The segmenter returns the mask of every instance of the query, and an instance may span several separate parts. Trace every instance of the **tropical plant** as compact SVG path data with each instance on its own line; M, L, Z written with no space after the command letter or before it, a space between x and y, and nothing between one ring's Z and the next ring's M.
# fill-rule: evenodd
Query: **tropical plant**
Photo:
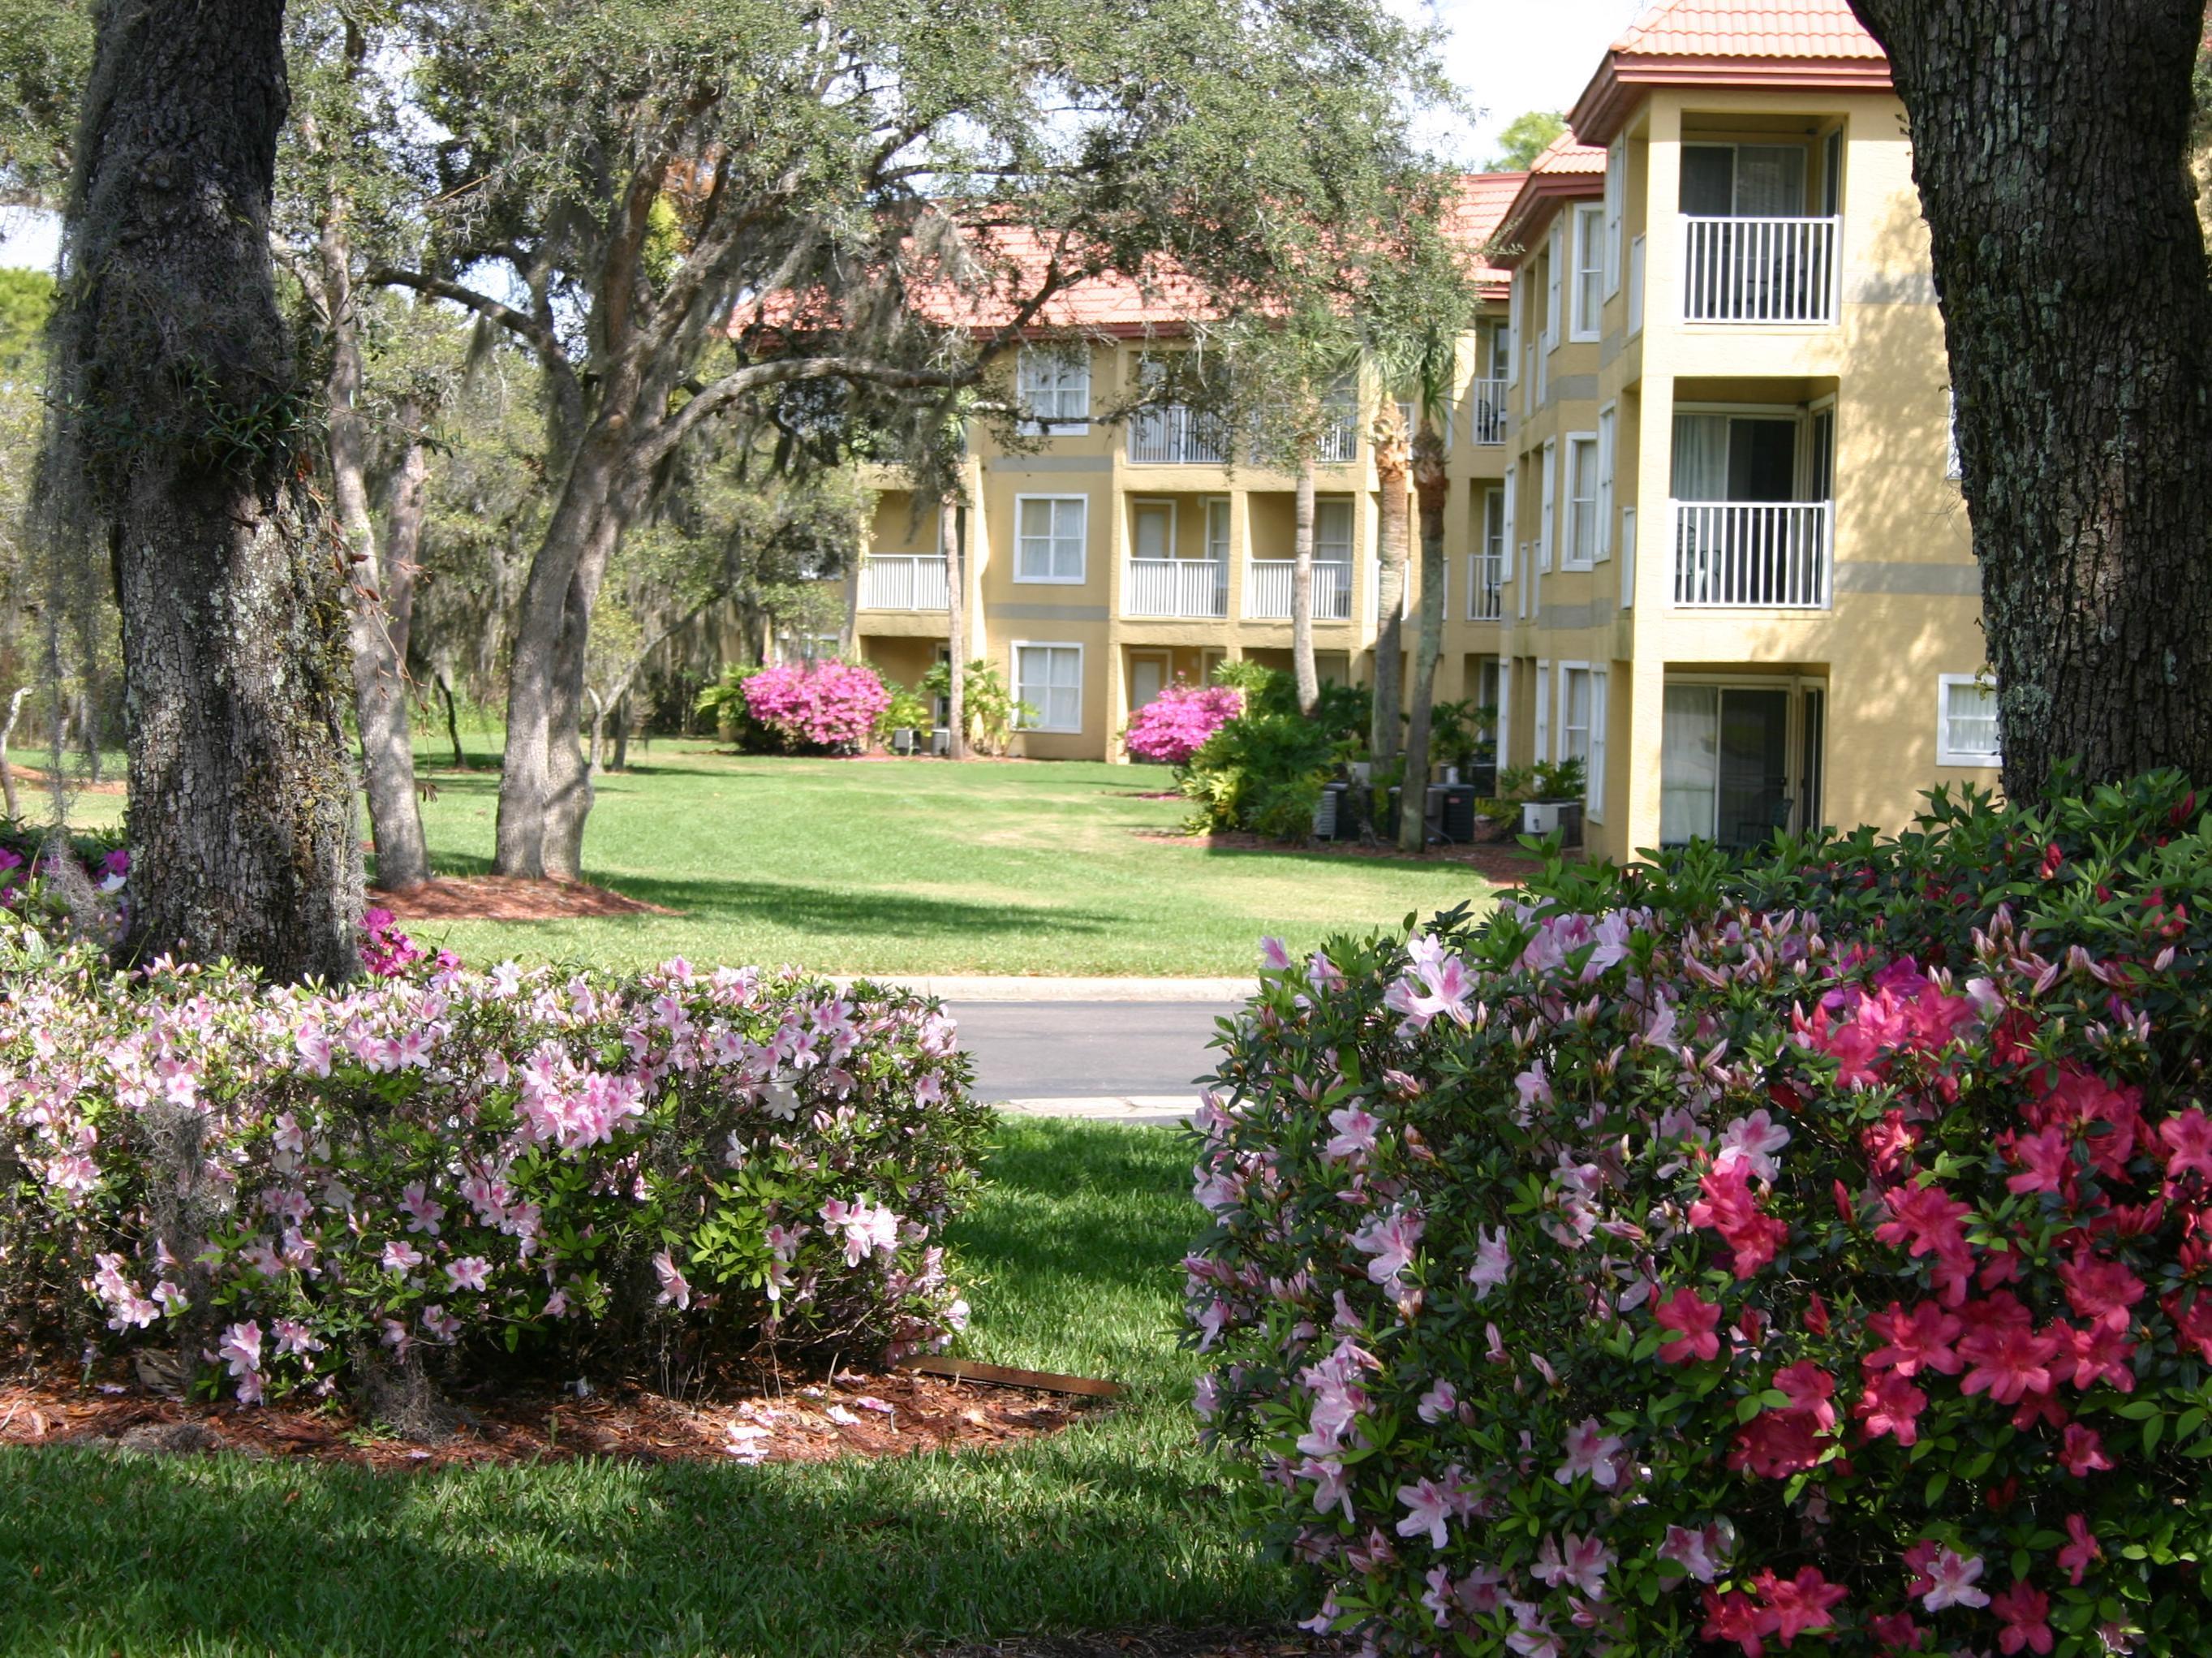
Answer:
M976 751L988 756L1002 755L1009 749L1016 726L1034 721L1038 716L1033 707L1013 698L995 667L986 659L971 659L962 677L963 714L968 724L968 741ZM951 676L946 664L939 662L924 677L920 688L924 694L936 699L948 698Z

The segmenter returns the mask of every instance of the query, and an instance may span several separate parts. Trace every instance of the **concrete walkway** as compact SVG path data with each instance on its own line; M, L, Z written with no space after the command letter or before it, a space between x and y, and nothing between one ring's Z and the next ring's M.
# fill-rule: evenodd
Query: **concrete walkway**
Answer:
M1196 1107L1196 1078L1213 1070L1216 1019L1231 1014L1256 991L1256 980L1237 978L1074 978L885 975L872 980L944 998L958 1024L962 1045L975 1060L977 1096L1013 1114L1161 1126L1182 1124ZM857 975L841 975L836 981L848 987Z

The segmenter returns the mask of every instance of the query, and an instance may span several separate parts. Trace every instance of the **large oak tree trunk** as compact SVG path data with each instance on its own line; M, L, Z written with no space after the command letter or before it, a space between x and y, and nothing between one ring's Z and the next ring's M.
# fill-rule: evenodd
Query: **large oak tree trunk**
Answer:
M1319 689L1313 635L1313 599L1316 523L1316 465L1311 442L1303 446L1296 477L1293 563L1291 601L1293 670L1296 695L1300 711L1310 718L1318 704Z
M2172 764L2212 780L2212 289L2185 167L2193 64L2204 24L2202 0L1853 0L1855 9L1884 46L1911 120L1914 161L1945 322L1964 482L1982 581L1989 659L1998 683L2006 792L2018 799L2040 791L2056 764L2076 761L2087 782Z
M58 381L72 406L64 452L112 561L122 617L130 795L131 935L139 950L238 957L284 979L352 974L362 892L352 776L342 727L346 611L337 558L295 484L301 404L275 297L268 240L277 134L288 107L280 0L143 0L101 8L66 231Z
M1425 844L1425 786L1429 770L1435 675L1443 648L1445 585L1444 517L1449 483L1442 441L1433 426L1425 422L1413 446L1413 481L1419 511L1420 550L1419 622L1406 751L1406 772L1398 841L1402 850L1420 851Z

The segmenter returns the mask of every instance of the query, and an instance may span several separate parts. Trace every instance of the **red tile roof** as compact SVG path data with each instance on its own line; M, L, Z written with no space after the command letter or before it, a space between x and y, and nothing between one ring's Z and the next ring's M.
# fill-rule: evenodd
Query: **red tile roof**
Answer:
M1607 154L1604 149L1578 143L1571 131L1553 141L1536 158L1500 224L1497 238L1499 250L1493 257L1510 271L1533 247L1553 213L1563 202L1601 195Z
M1025 331L1042 336L1073 332L1134 337L1174 332L1212 314L1199 285L1164 264L1143 282L1119 272L1085 279L1062 290L1043 305ZM1006 327L1015 319L1019 298L1035 290L1053 254L1043 238L1021 227L1000 227L967 232L967 241L988 279L981 293L947 282L915 282L910 290L917 310L938 321L981 332ZM1520 172L1463 175L1458 200L1447 211L1447 227L1455 238L1478 254L1487 246L1528 175ZM796 314L789 301L765 301L740 309L733 325L784 325ZM1478 258L1471 271L1482 298L1503 299L1510 273ZM817 325L835 325L826 317Z
M1577 137L1600 146L1609 142L1638 100L1637 88L1665 83L1844 90L1886 90L1891 85L1886 56L1844 0L1662 0L1640 14L1615 41L1569 117Z

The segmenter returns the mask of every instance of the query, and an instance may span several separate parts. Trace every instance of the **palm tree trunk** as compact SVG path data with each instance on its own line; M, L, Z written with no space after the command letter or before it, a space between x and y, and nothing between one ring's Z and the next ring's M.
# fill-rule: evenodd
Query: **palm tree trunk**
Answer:
M945 557L948 589L947 644L949 655L947 688L948 757L962 761L969 757L964 689L966 646L965 624L965 561L961 544L959 508L957 496L948 491L939 501L939 540Z
M1310 717L1318 705L1319 689L1313 636L1313 600L1316 519L1316 473L1315 445L1310 442L1303 448L1297 474L1294 556L1291 607L1291 612L1293 671L1297 702L1301 712Z
M1443 524L1449 483L1441 439L1430 419L1425 417L1414 446L1413 474L1419 513L1420 557L1419 631L1413 684L1399 837L1401 849L1419 852L1425 844L1425 787L1429 768L1435 674L1443 647L1445 574Z
M1403 420L1395 403L1386 402L1376 427L1376 464L1379 491L1377 612L1370 749L1378 767L1397 757L1402 714L1402 621L1410 531L1409 460Z

